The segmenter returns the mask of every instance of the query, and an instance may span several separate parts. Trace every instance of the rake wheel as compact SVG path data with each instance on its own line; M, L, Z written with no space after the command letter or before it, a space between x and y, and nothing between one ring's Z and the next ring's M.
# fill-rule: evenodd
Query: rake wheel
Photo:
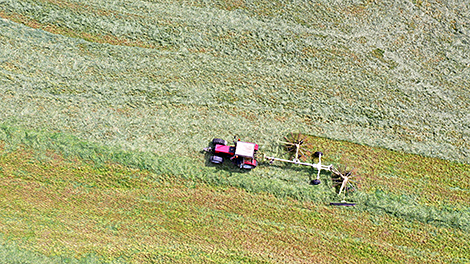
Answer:
M306 153L302 150L300 149L302 145L308 145L310 144L306 142L307 136L303 136L300 132L298 133L293 133L291 132L288 136L284 136L285 141L283 147L285 151L289 156L290 158L294 158L293 157L297 159L301 157L307 157ZM297 157L295 156L298 155Z
M356 181L351 178L356 178L356 170L357 169L353 168L350 170L345 166L343 167L339 167L338 169L332 168L332 172L331 176L333 184L339 196L340 194L344 192L345 197L348 193L353 193L356 189L355 185Z

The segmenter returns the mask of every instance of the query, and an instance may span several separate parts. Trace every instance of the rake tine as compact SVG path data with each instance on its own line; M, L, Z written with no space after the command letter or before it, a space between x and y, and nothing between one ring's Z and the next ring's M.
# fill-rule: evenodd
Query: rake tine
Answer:
M348 173L348 177L355 177L355 175L353 173L356 168L354 166L353 169Z
M283 144L288 145L295 146L295 144L290 142L279 142L281 143L285 143Z
M348 165L347 164L342 168L341 169L342 173L340 173L344 176L342 177L347 177L348 171Z
M351 189L356 190L356 188L350 181L349 184L351 187Z

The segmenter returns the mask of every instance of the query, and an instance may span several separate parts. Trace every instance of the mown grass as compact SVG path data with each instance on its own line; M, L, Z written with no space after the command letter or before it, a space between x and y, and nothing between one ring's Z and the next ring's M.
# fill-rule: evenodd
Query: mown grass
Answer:
M186 152L188 143L211 140L201 135L230 136L226 131L232 131L246 137L258 138L264 143L283 136L287 131L300 130L311 134L468 163L469 121L468 80L467 53L466 32L465 7L454 4L409 5L407 1L371 3L341 4L320 1L287 3L282 1L249 3L210 1L179 1L169 2L84 0L32 1L4 0L2 4L2 55L2 109L16 108L1 113L2 119L21 125L55 131L66 130L85 139L122 145L130 149L165 150L187 155L195 149ZM183 132L182 141L178 134L168 128ZM9 20L24 23L28 28L15 24ZM201 126L194 116L204 120ZM158 145L154 138L162 138Z
M2 223L8 252L25 252L31 262L37 251L52 260L57 255L86 260L86 256L96 254L100 260L123 259L136 261L217 262L334 262L350 260L371 262L468 261L466 243L469 225L468 193L470 108L468 55L468 6L460 3L389 1L338 2L330 1L200 1L52 0L31 1L3 0L0 4L0 137L4 144L3 161L8 173L1 172L5 194L12 193L12 200L4 200L6 215ZM325 205L337 199L327 174L322 174L322 185L314 187L308 185L310 170L293 166L261 166L247 174L228 166L210 167L199 151L214 137L229 139L235 134L245 140L258 142L263 153L280 156L277 140L293 130L310 134L316 150L325 151L325 162L356 166L360 175L360 192L348 198L358 204L354 209L333 209ZM162 215L159 223L152 214Z
M198 180L190 180L170 175L158 175L146 170L125 167L116 163L87 161L75 158L70 159L51 151L40 157L31 149L20 147L12 152L3 152L0 158L2 202L5 206L2 212L0 229L9 244L13 242L20 248L51 257L69 256L79 261L81 257L98 261L167 262L189 263L202 262L229 262L264 263L295 262L306 263L317 262L324 263L340 261L393 262L405 261L410 263L433 260L438 262L463 261L468 257L466 243L469 233L450 227L438 227L434 225L415 221L407 221L388 214L378 214L356 209L338 208L290 199L281 199L267 193L251 193L233 187L208 185Z
M248 173L241 172L228 165L222 168L204 165L204 154L200 154L198 160L154 156L150 153L125 152L83 141L64 134L49 134L4 127L2 135L1 173L4 210L1 231L10 243L14 242L21 248L47 256L67 256L79 260L93 256L100 261L121 260L138 262L159 261L187 263L204 261L225 262L317 262L356 261L377 262L417 261L460 262L467 258L470 211L460 200L450 200L446 195L455 195L466 201L469 195L460 189L466 186L452 181L444 181L441 185L448 193L434 193L433 189L388 188L380 178L369 172L370 168L387 171L403 158L420 159L412 155L321 138L311 137L308 141L325 151L325 162L350 161L351 166L361 164L361 186L358 193L351 197L357 204L355 208L337 208L328 206L328 201L334 201L336 196L326 174L322 175L322 186L308 186L308 173L291 166L274 166L267 163ZM417 175L415 171L427 167L426 157L420 166L407 166L394 174L394 181L401 182L409 180L406 175ZM430 158L428 162L459 171L459 164ZM389 161L379 164L369 157L373 154ZM430 173L429 179L438 182L441 176ZM469 171L466 165L461 165L464 173ZM428 196L436 199L427 202Z

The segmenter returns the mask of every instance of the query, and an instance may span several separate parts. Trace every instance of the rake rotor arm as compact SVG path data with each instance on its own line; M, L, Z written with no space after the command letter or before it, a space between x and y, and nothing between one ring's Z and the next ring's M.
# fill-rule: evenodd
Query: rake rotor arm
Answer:
M346 186L348 182L348 180L346 177L343 181L339 191L338 196L341 195L341 194L343 190Z

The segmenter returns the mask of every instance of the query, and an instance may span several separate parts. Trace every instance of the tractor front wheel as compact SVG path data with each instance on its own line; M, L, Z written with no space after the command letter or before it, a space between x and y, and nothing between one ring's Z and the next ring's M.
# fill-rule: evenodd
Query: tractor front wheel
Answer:
M214 145L220 144L218 145L225 145L223 146L227 145L227 141L219 138L214 138L212 142Z

